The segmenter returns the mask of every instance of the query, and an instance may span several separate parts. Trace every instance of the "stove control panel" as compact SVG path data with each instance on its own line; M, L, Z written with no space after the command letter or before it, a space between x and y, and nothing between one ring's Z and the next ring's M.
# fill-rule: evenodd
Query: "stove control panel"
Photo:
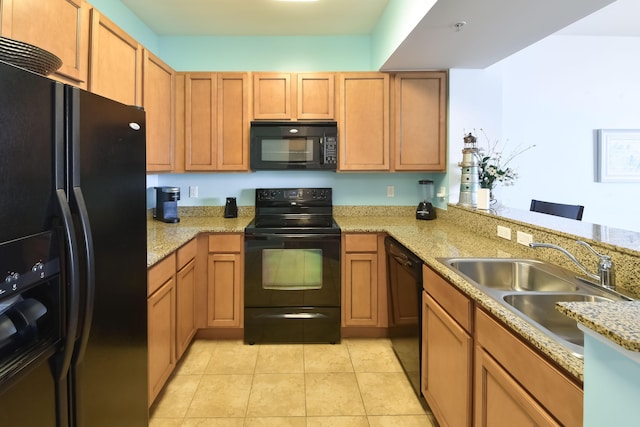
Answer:
M256 203L287 201L326 201L331 203L332 199L332 188L301 188L297 189L291 188L283 188L281 189L256 189Z

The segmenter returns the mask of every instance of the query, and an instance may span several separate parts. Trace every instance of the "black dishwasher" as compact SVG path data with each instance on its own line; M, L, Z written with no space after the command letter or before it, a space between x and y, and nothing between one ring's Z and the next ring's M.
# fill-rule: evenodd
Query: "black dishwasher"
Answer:
M394 239L390 237L385 237L385 245L387 262L388 284L388 311L389 335L394 351L414 389L423 404L425 403L420 390L421 366L421 326L422 312L421 308L422 288L422 260Z

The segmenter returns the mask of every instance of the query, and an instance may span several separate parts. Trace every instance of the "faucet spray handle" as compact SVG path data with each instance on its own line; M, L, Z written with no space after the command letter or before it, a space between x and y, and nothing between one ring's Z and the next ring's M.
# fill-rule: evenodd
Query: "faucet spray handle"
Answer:
M598 273L600 284L605 287L611 289L615 289L615 284L614 269L613 262L611 257L607 255L601 254L598 252L586 242L579 240L575 242L587 248L599 258L598 267Z
M591 245L584 241L579 240L575 242L587 248L594 254L603 262L604 261L611 261L611 257L607 255L601 254L594 249Z

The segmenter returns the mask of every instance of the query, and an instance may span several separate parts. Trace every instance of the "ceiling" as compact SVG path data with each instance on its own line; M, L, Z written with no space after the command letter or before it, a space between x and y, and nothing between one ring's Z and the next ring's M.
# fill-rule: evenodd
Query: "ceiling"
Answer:
M640 14L640 0L535 0L439 0L380 69L389 70L465 68L484 68L551 34L640 37L640 26L635 22ZM324 0L298 3L278 0L120 0L157 34L163 36L288 36L367 35L371 33L389 3L400 0ZM467 24L457 32L454 23L463 21Z

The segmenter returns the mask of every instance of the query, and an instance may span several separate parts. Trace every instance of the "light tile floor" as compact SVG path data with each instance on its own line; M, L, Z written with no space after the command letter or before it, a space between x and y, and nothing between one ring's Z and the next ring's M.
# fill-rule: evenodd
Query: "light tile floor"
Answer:
M217 341L195 340L185 355L151 409L149 427L216 427L220 426L275 427L396 427L438 427L432 415L419 403L387 339L344 339L341 344L269 345L246 345L239 341Z

